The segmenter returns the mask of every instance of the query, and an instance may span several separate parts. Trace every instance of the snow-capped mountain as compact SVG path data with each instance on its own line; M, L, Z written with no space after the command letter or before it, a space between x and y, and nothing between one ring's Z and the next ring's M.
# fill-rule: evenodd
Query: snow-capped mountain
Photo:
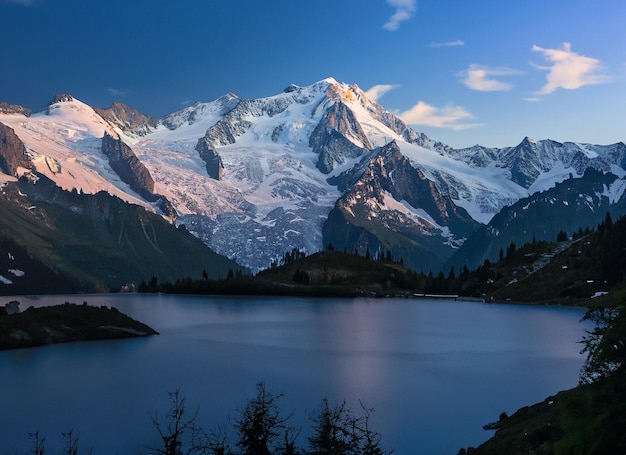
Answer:
M324 225L324 238L327 243L342 246L349 251L368 251L377 255L390 250L408 266L428 270L437 269L463 242L466 236L480 225L462 208L456 206L449 196L440 192L433 181L426 178L419 168L413 167L395 141L376 150L375 156L367 160L367 167L337 202Z
M0 122L11 128L24 144L34 169L50 178L63 188L93 193L102 189L122 199L171 216L215 250L256 271L295 247L315 252L331 242L335 248L395 250L416 268L434 268L441 265L480 223L486 223L504 207L565 179L581 177L589 167L625 177L626 149L623 143L606 146L526 140L514 148L491 149L478 146L456 150L418 133L384 107L370 100L358 86L343 84L329 78L305 87L291 85L275 96L258 99L242 99L230 93L208 103L198 103L157 120L117 103L106 109L95 109L67 95L56 97L44 112L29 116L14 107L0 105Z

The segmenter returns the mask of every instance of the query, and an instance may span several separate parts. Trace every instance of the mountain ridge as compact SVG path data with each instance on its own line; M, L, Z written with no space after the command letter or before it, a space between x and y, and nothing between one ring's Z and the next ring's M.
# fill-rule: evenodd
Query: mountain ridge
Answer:
M377 150L393 142L400 149L394 161L405 160L436 188L429 201L412 208L428 220L439 220L437 197L449 198L447 212L466 211L476 224L487 224L502 208L571 177L581 178L589 167L623 177L626 173L626 146L622 143L605 146L524 139L518 145L504 148L473 147L455 150L418 132L376 102L369 100L361 88L328 78L305 87L291 85L275 96L248 100L229 93L209 103L197 103L156 120L115 102L109 109L92 108L70 96L57 96L44 112L28 116L0 111L0 122L12 128L25 145L34 168L68 190L75 188L92 194L102 189L128 202L139 204L185 226L214 250L258 271L295 247L311 252L321 250L332 238L335 248L345 248L325 225L337 202L348 194L362 177ZM168 210L156 204L149 195L133 187L105 159L98 144L106 134L126 144L154 181L153 192L167 202ZM432 255L420 245L434 243L432 232L421 236L405 260L419 268L440 268L469 234L453 224L438 241L440 249L454 244L434 262L420 264L420 257ZM390 213L396 220L406 215L406 199L397 199L407 191L402 182L389 179L385 190L379 185L377 194L362 195L373 205L387 198ZM384 239L384 222L369 231L367 244L394 247ZM384 168L397 166L393 160L384 163Z

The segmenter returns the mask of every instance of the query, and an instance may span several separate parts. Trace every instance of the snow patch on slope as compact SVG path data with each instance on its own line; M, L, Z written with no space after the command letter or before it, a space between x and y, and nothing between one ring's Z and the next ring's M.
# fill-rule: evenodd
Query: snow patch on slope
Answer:
M405 200L397 201L390 193L385 191L383 201L382 209L397 212L418 224L426 228L426 232L430 231L431 233L438 232L446 240L443 242L453 248L459 248L465 239L457 239L451 232L448 226L441 226L423 209L414 207Z
M566 180L571 176L576 178L580 177L573 167L566 167L562 161L557 161L552 168L552 169L539 175L533 184L528 189L528 195L545 191Z
M528 191L510 180L510 172L491 163L484 167L477 167L438 152L434 150L403 142L398 142L402 153L411 161L412 165L422 170L426 177L435 182L442 193L449 195L458 206L462 207L476 220L486 224L502 207L528 195Z
M11 127L26 146L37 171L53 180L62 188L69 191L74 189L90 194L103 190L128 202L148 206L146 202L130 189L111 168L106 157L101 150L101 139L105 132L115 134L111 127L89 106L75 99L48 106L46 112L34 114L28 118L17 115L0 114L0 121Z
M603 193L597 195L607 197L612 204L618 202L624 194L624 192L626 189L626 181L622 179L618 178L612 184L608 185L604 185L604 189Z

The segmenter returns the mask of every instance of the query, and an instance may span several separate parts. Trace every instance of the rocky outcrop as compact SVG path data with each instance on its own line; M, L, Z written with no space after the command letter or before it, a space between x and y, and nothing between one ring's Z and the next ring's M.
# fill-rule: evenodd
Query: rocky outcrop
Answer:
M462 242L467 235L479 226L462 208L457 207L449 197L441 193L434 184L402 154L396 143L392 142L379 150L368 162L360 177L355 181L337 202L323 228L324 244L331 244L338 249L356 250L363 254L368 250L373 253L382 249L392 251L395 257L403 257L405 263L421 270L437 270Z
M119 128L122 131L127 134L139 136L144 136L154 130L158 125L158 120L151 116L147 116L143 114L136 109L121 103L115 102L108 108L94 108L95 112L99 114L102 118L112 125Z
M348 160L356 158L363 155L368 150L357 146L346 138L341 133L334 129L321 128L316 135L311 135L310 145L319 157L316 167L322 172L326 174L330 173L338 166L344 163Z
M220 156L216 150L204 147L199 144L199 146L197 149L201 158L205 161L206 165L207 174L212 178L216 180L221 180L223 176L224 170L224 166Z
M0 172L13 176L18 176L18 168L32 169L32 163L29 157L24 144L15 133L13 129L0 122Z
M147 168L138 159L130 147L119 138L115 138L106 133L102 140L102 151L108 157L111 168L118 174L122 181L128 184L133 190L146 199L153 201L159 197L154 194L154 182Z
M53 98L48 104L48 106L55 104L74 101L74 99L72 95L68 94L56 94Z
M0 114L18 114L23 115L26 117L30 117L31 113L31 110L25 107L18 105L9 104L5 102L0 102Z
M53 109L55 109L55 105L62 103L74 101L74 99L72 95L68 94L58 94L53 97L53 98L47 105L43 112L47 115L50 115Z
M309 145L319 157L317 166L323 173L329 173L337 166L348 160L362 155L365 151L373 148L362 128L351 109L343 102L337 101L327 110L309 138Z
M165 115L161 120L161 124L170 130L174 130L184 125L192 125L209 117L214 122L236 107L241 100L232 92L222 96L213 102L209 103L201 103L197 102L190 106L175 112Z

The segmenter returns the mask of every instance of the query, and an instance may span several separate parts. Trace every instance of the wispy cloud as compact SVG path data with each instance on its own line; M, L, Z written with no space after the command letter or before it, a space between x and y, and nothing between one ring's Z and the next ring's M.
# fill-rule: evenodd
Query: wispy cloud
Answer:
M453 40L455 41L441 42L432 42L428 44L428 47L434 48L449 47L455 47L464 46L465 42L462 40Z
M379 84L381 85L376 85L367 90L365 93L368 99L375 102L390 90L394 89L399 87L399 85L383 84Z
M542 66L535 64L530 64L538 69L547 71L547 83L535 94L542 95L550 94L559 88L573 90L588 85L607 83L611 81L611 77L603 73L604 69L600 60L578 54L572 51L570 43L564 42L560 49L549 49L540 47L536 45L532 46L532 51L541 53L548 62L553 64L549 66Z
M543 98L539 97L527 97L522 99L525 101L530 102L538 102L543 101Z
M114 96L126 96L129 92L128 90L113 88L108 88L107 90L109 93L110 94Z
M509 91L513 86L512 84L495 79L494 76L509 76L521 74L521 71L509 68L501 67L491 67L475 64L471 64L468 69L458 73L457 76L461 78L461 82L468 87L474 90L481 91Z
M408 124L415 125L422 125L441 128L448 128L454 130L463 130L477 127L484 126L484 123L475 123L467 122L475 118L474 116L464 108L460 106L448 106L441 108L436 107L421 101L409 109L398 116Z
M388 4L395 8L395 12L383 26L384 29L392 31L397 30L399 27L401 22L408 20L414 15L417 8L417 0L386 0Z

